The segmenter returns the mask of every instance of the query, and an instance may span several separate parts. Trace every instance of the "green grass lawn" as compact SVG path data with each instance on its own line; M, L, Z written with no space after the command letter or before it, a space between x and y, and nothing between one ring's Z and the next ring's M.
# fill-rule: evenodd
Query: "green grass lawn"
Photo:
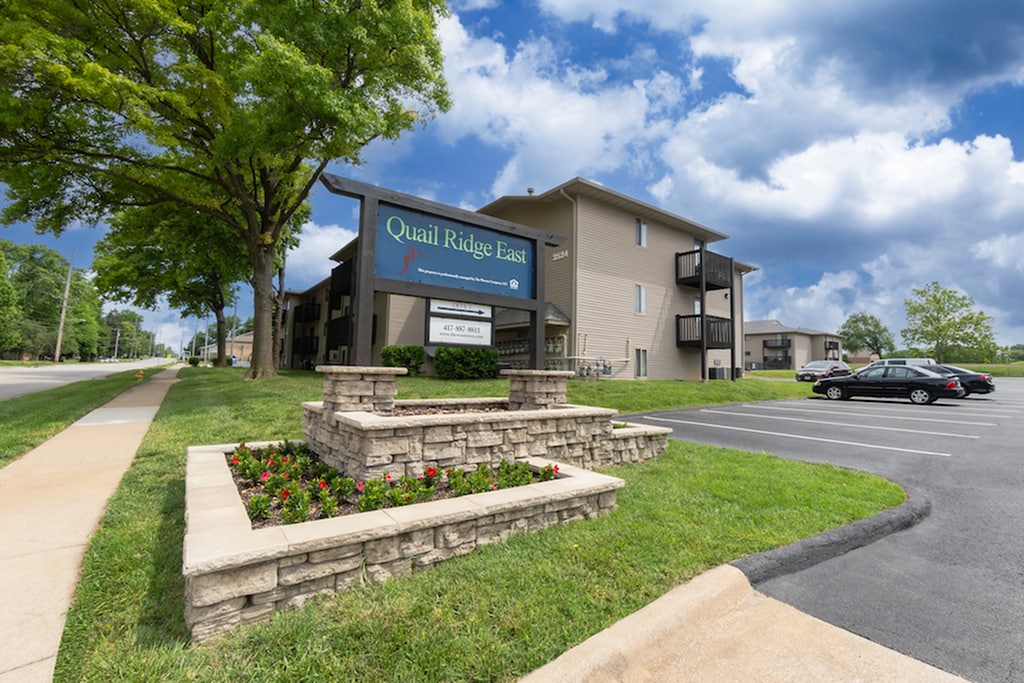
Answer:
M137 383L135 371L124 371L100 378L71 384L6 400L0 402L0 459L0 467L35 447ZM149 377L164 368L153 368L145 370L145 376Z
M619 510L601 518L514 537L415 575L340 593L199 645L190 647L184 625L181 567L185 452L188 445L301 437L301 401L320 399L321 379L312 372L289 372L257 382L242 381L243 369L184 368L170 391L90 545L75 603L68 615L54 680L125 681L351 680L368 681L514 680L678 585L712 567L865 517L904 501L902 489L875 476L750 453L672 441L667 453L653 461L604 470L628 482L619 495ZM631 411L809 395L808 386L750 379L737 382L570 382L568 400ZM399 397L505 395L506 380L448 383L425 378L401 378Z

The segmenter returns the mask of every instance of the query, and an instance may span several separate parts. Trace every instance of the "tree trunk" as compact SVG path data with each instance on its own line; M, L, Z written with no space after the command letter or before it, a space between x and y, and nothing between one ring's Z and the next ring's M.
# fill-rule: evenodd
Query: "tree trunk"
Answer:
M285 288L285 256L287 249L282 256L282 264L280 269L278 269L277 278L278 282L275 306L273 342L273 358L275 371L280 369L280 361L283 350L283 342L284 334L283 330L284 318Z
M225 367L227 363L226 353L227 349L226 338L226 322L223 307L212 309L215 315L216 327L217 360L215 364L216 367Z
M254 321L252 358L250 367L246 375L246 379L258 379L276 374L274 358L273 329L274 291L273 283L275 267L274 248L263 247L253 261Z

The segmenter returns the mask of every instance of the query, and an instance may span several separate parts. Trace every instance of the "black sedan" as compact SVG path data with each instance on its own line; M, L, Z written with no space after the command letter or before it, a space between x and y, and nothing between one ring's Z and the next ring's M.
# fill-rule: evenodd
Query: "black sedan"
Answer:
M943 372L955 375L959 378L965 392L964 396L974 393L981 394L994 392L995 388L994 379L992 375L985 373L980 373L968 370L957 366L943 364L934 366L935 371Z
M796 371L796 381L814 381L825 377L842 376L851 374L852 370L845 362L836 360L818 360L808 363Z
M919 366L876 366L861 369L848 376L827 378L816 381L812 390L833 400L846 399L856 396L887 398L905 398L916 404L928 404L940 398L960 398L965 393L959 379L954 375L936 373Z

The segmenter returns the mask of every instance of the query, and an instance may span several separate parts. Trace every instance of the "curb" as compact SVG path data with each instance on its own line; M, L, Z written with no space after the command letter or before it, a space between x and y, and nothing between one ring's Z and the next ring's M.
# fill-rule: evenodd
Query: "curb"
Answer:
M812 537L800 540L776 549L744 557L729 564L740 570L754 586L775 578L800 571L872 543L891 534L910 528L925 519L931 513L931 500L919 491L903 486L907 494L905 502L871 517L855 521L843 526Z

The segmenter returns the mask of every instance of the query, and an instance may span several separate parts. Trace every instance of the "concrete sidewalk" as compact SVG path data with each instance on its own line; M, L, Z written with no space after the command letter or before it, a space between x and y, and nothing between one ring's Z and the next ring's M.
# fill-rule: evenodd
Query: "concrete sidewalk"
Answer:
M807 615L753 590L742 571L730 565L723 565L697 577L568 651L549 664L520 679L521 683L624 683L643 682L704 683L871 683L882 681L905 683L951 683L965 680Z
M743 571L728 564L708 572L675 589L522 679L525 683L574 682L813 682L898 681L906 683L944 683L963 680L800 612L753 590ZM73 600L84 553L111 496L131 462L178 370L171 367L95 411L0 471L0 657L0 683L31 683L51 681L67 610ZM751 565L751 571L778 571L787 566L798 568L812 550L797 544ZM900 526L887 519L878 524L867 522L832 532L830 547L844 549L844 538L893 532ZM890 514L907 516L918 513L911 509Z
M74 597L84 552L106 509L106 503L130 465L170 385L177 380L177 368L170 368L135 386L12 463L0 470L0 668L0 683L29 683L51 681L67 611Z

